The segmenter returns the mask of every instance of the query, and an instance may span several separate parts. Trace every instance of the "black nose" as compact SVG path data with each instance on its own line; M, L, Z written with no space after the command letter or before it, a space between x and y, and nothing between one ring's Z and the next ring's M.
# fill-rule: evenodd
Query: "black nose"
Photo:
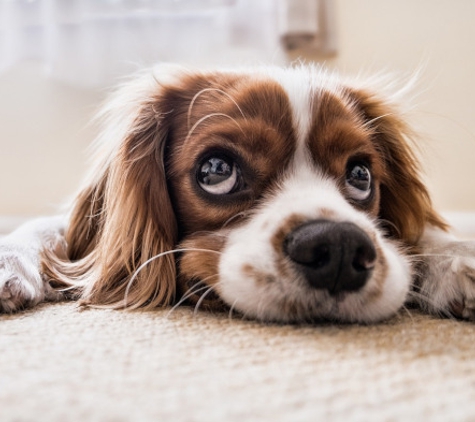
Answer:
M353 223L347 222L335 222L327 220L314 220L299 226L287 235L284 242L284 250L304 276L310 285L317 289L326 289L332 294L344 291L356 291L365 285L374 267L376 256L376 252L373 243L366 233Z

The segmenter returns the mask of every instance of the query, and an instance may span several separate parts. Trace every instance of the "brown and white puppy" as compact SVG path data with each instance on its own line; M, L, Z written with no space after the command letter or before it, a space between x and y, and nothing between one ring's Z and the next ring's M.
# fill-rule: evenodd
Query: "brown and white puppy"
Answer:
M354 322L374 322L392 316L410 299L427 311L473 319L475 315L475 243L455 241L446 231L447 226L433 209L426 188L420 180L408 130L395 104L380 90L366 83L343 80L315 66L198 72L161 65L120 88L110 100L101 115L105 126L96 144L96 164L67 217L32 221L0 242L0 311L12 312L46 300L58 300L66 296L78 298L83 305L123 308L152 308L186 302L205 308L229 308L247 317L268 321L311 321L323 319Z

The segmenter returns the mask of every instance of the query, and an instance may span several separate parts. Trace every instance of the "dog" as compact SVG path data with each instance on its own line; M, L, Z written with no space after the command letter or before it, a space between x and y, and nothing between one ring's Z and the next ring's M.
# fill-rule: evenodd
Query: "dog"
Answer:
M0 241L0 311L13 312L47 301L75 299L83 306L135 309L190 304L200 309L233 311L246 318L284 323L326 321L372 323L387 319L411 302L430 314L475 320L475 242L456 240L439 214L434 210L413 150L414 138L397 103L398 93L371 81L347 80L313 65L198 71L162 64L118 88L99 115L104 127L95 144L95 165L66 216L38 219L27 223Z

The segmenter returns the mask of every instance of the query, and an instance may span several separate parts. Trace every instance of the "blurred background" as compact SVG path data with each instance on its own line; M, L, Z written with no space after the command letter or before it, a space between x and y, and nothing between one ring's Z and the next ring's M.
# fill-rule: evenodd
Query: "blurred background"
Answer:
M164 61L196 65L286 64L300 58L308 62L316 61L345 74L391 72L404 78L421 71L410 122L421 135L421 154L426 178L436 205L442 210L474 222L475 210L475 1L468 0L122 0L0 0L0 220L53 213L78 187L87 167L86 151L96 129L88 124L110 88L123 76L145 66Z

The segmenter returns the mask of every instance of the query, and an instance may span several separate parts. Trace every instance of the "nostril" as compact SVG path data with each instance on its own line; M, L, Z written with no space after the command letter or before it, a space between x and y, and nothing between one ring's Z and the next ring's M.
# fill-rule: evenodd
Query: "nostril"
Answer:
M376 254L374 249L371 244L361 246L356 249L354 257L352 264L353 268L358 272L368 271L372 270L375 266Z

